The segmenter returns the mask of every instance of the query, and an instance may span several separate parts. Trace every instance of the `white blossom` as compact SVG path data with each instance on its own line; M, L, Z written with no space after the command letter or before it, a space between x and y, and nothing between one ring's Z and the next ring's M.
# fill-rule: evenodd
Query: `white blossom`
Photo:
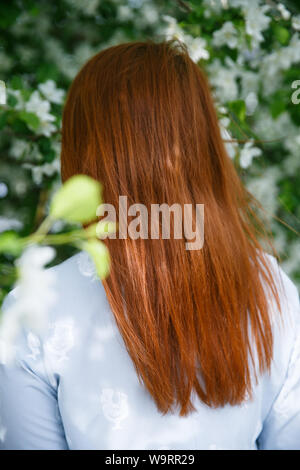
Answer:
M243 10L245 14L245 19L246 33L251 36L252 40L252 45L258 44L264 40L262 33L264 31L268 28L271 18L265 14L270 8L268 5L261 6L258 8L255 2L249 2L243 6Z
M3 182L0 182L0 199L6 197L6 196L8 193L8 189L7 185Z
M243 168L247 168L251 165L253 158L261 155L262 153L261 149L258 148L254 146L252 142L247 142L242 149L240 153L240 166Z
M293 29L297 30L295 31L300 31L300 15L296 15L298 16L293 16L292 19L292 25Z
M39 185L42 183L44 176L46 176L50 177L59 172L60 166L59 160L55 159L50 163L46 163L42 165L35 165L27 163L23 164L23 167L31 170L32 174L33 180L35 184Z
M127 21L133 19L134 15L133 10L127 5L119 5L117 11L119 20L123 21Z
M5 216L0 216L0 233L9 230L20 230L23 226L22 222L16 219L4 217Z
M229 47L233 49L237 47L238 44L237 31L232 22L228 21L223 24L223 25L221 29L213 33L213 44L218 47L223 45L227 45Z
M24 154L28 152L30 147L30 145L26 141L19 139L14 139L11 146L10 151L10 155L14 157L16 159L18 159L24 156Z
M256 93L255 92L251 92L245 97L246 111L247 115L252 115L255 111L257 107L258 103L258 98Z
M234 68L227 68L221 65L221 64L218 58L211 64L209 64L208 69L210 76L210 80L211 84L215 87L216 91L217 97L223 102L229 101L237 99L238 95L238 88L237 84L236 79L238 75L238 70Z
M31 95L29 99L26 103L25 106L26 111L36 114L39 119L40 119L41 123L54 122L55 118L50 112L50 105L49 101L42 99L42 98L40 94L36 89Z
M290 11L286 8L284 4L280 3L277 6L278 11L280 12L283 19L286 20L290 19L291 15Z
M56 88L56 83L52 80L47 80L46 82L39 84L38 88L42 93L47 100L53 103L59 104L62 103L64 96L64 90Z
M209 59L209 53L206 48L206 40L202 38L194 38L191 36L186 36L185 39L186 44L188 48L188 52L192 60L197 63L200 59L204 59L205 60Z

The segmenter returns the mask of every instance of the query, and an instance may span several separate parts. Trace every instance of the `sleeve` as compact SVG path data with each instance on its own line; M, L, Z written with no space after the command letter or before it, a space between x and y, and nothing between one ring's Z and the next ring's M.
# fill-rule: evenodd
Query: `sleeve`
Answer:
M11 363L4 360L0 360L0 450L63 450L68 449L58 405L57 390L49 381L43 363L41 343L37 336L23 329L18 338L16 345L17 354L15 360Z
M258 439L258 448L262 450L300 450L300 315L299 296L296 287L283 271L283 276L286 287L286 292L292 315L291 329L293 334L291 344L285 340L281 350L281 357L288 348L290 351L287 369L286 369L283 382L264 421L262 431Z

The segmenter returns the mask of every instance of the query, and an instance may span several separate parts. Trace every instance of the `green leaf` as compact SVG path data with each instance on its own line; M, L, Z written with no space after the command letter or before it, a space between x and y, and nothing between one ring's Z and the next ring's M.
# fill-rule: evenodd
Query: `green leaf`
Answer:
M54 196L50 206L50 210L49 214L52 219L63 219L69 222L75 222L84 223L89 222L95 219L97 207L101 204L101 187L100 183L85 175L76 175L69 179L58 191Z
M280 44L285 45L287 44L290 38L290 34L288 30L284 27L277 25L274 28L274 34L276 38Z
M7 123L8 114L10 114L6 111L0 114L0 130L4 128Z
M24 111L20 111L19 114L19 118L23 121L30 127L34 130L38 129L38 128L40 125L40 121L36 114L30 112Z
M100 279L104 279L108 275L110 266L110 261L109 252L107 248L103 242L96 240L91 240L84 242L79 246L90 255L94 262L96 269L97 274L99 275Z
M241 122L244 122L246 117L246 105L244 101L245 100L236 100L228 103L228 107L230 111L232 111L238 118Z
M18 90L22 89L24 85L23 80L20 75L14 75L10 80L9 85L10 83L10 88L15 89L13 90Z
M22 238L21 238L14 232L10 232L9 231L2 233L0 236L0 253L4 253L13 255L14 256L19 256L21 253L23 249L24 245Z

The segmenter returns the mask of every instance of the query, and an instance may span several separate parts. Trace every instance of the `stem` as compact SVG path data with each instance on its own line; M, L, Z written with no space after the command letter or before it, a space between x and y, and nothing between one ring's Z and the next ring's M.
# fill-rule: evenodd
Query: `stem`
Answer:
M46 235L50 229L53 221L50 216L47 216L38 228L33 234L32 236L42 236L42 237Z

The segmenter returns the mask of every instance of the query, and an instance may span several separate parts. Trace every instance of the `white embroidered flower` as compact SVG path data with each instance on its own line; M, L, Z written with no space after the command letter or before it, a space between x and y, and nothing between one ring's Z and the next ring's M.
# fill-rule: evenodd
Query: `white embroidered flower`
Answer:
M223 24L223 25L221 29L213 33L213 44L218 47L225 45L226 45L232 49L236 48L238 43L237 32L237 31L232 22L228 21Z
M281 175L279 168L274 166L268 168L264 170L263 174L257 177L249 179L246 183L250 193L254 194L257 199L262 203L267 215L271 218L274 213L275 215L277 208L277 199L279 190L277 182Z
M78 254L77 261L78 268L80 272L83 276L90 277L92 281L100 280L97 274L95 265L91 258L90 257L87 252L82 252Z
M0 415L0 441L3 442L4 442L7 430L3 424L2 422L1 413ZM0 412L2 411L1 396L0 398Z
M59 363L65 361L68 357L68 353L73 347L75 343L75 339L74 322L72 318L67 319L59 320L52 324L50 328L53 332L52 333L45 343L45 350L50 354L51 358L54 362Z
M121 422L128 416L129 412L128 399L127 394L119 390L115 390L111 388L104 388L101 393L100 400L102 407L103 413L106 419L114 423L114 430L121 428Z
M103 359L105 356L105 349L106 343L110 340L115 336L116 332L112 325L108 323L108 325L101 327L97 327L94 331L94 336L93 336L89 352L90 359L95 360Z
M56 88L56 83L52 80L47 80L46 82L39 84L38 88L42 93L47 100L53 103L59 104L62 103L64 96L64 90Z
M259 156L263 153L262 152L260 148L254 147L252 142L247 142L242 149L240 153L240 166L243 168L248 168L251 164L254 157Z

